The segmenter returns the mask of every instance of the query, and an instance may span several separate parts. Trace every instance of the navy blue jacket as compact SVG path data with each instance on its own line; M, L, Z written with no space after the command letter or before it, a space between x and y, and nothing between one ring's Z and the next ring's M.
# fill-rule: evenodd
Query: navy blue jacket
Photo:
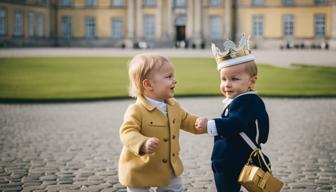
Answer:
M212 161L212 167L214 174L217 190L219 192L224 192L228 191L232 192L239 191L240 187L239 183L237 181L241 170L246 163L252 150L239 134L240 132L244 132L252 140L256 146L260 148L260 143L264 143L267 141L269 130L269 119L263 102L259 96L253 93L248 93L237 96L227 107L224 111L221 118L214 119L217 128L218 136L215 136L213 150L211 159ZM259 134L258 145L255 141L257 133L256 128L256 120L258 120Z

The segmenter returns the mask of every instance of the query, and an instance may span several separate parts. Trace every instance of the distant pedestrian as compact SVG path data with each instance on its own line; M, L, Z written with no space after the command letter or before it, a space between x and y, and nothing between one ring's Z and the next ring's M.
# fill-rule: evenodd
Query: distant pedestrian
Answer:
M269 130L269 119L263 101L256 93L254 89L257 79L257 68L254 57L249 50L248 41L247 37L243 36L237 48L231 40L224 43L225 52L221 52L213 43L212 50L217 62L217 68L220 73L220 90L226 98L223 102L224 104L224 110L220 118L216 118L208 121L206 118L199 118L196 123L196 127L201 131L205 132L214 137L214 144L211 158L212 162L212 168L214 175L216 186L218 192L238 192L241 187L238 181L239 174L243 167L246 163L252 150L240 135L241 132L245 133L253 142L256 146L260 148L260 144L267 141ZM268 157L263 167L269 163Z
M179 143L179 133L180 129L196 134L195 122L198 117L185 111L173 97L176 84L177 83L174 77L174 67L165 57L155 54L148 53L136 55L129 63L130 95L136 97L136 103L130 105L125 113L123 122L120 129L120 136L123 147L120 157L119 164L119 180L121 184L127 186L127 191L132 192L144 192L156 188L157 191L164 191L179 192L183 191L182 180L180 176L183 171L183 165L179 155L180 148Z

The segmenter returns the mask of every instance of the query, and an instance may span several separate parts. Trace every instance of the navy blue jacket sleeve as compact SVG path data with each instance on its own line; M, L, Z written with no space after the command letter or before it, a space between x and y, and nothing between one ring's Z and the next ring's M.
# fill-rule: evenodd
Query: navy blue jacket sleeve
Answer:
M254 121L255 117L255 113L253 105L254 101L248 96L241 96L233 100L232 102L229 106L229 112L228 116L214 119L216 125L218 136L229 137L238 134L243 131L249 126L249 122Z

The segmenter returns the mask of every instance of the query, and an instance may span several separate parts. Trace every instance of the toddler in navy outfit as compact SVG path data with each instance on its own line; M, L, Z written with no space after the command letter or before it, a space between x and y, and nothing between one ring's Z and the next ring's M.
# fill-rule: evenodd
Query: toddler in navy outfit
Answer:
M257 79L257 68L254 57L249 48L249 38L244 35L239 43L238 47L230 40L224 42L224 51L222 52L212 43L212 51L216 59L217 64L217 68L220 73L220 91L227 98L223 101L224 105L224 110L220 118L215 118L211 120L204 118L198 118L195 124L200 131L206 132L214 138L214 144L211 158L212 162L212 168L215 180L216 187L218 192L238 192L242 186L238 182L238 178L241 170L246 163L252 150L240 135L242 131L251 139L259 149L261 144L267 141L269 130L269 121L265 106L262 100L256 93L254 89ZM267 163L270 162L266 156Z

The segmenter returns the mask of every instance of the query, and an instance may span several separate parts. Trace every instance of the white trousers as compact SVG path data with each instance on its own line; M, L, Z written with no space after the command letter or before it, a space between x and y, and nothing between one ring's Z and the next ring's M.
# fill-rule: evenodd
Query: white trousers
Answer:
M170 181L170 182L167 186L161 187L157 187L139 188L131 188L127 187L127 192L162 192L182 192L183 190L182 178L179 175L178 177L174 176Z

